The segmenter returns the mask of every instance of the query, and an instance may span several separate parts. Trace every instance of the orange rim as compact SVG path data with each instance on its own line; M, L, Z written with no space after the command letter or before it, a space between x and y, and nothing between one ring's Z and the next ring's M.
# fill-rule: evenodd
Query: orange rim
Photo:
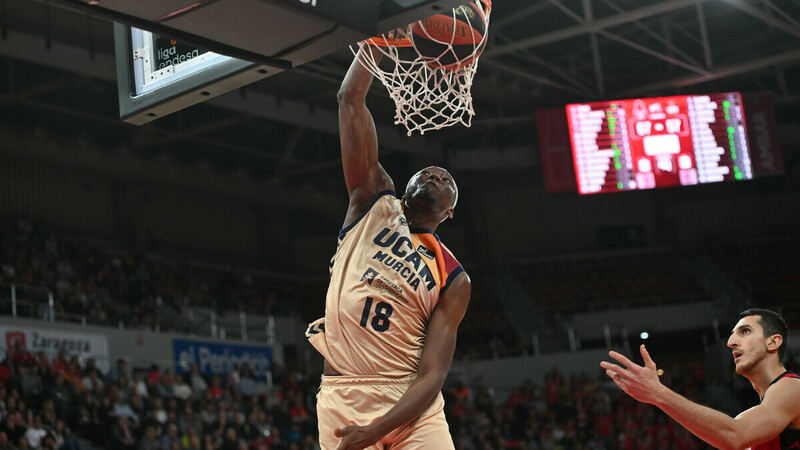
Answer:
M381 47L388 47L392 46L397 47L411 47L412 45L411 41L407 38L389 38L381 36L373 37L365 40L368 44Z
M394 46L395 47L409 47L413 46L409 38L390 38L383 36L376 36L365 40L365 42L373 46L386 47ZM480 0L485 4L484 16L488 16L492 8L492 4L491 0Z

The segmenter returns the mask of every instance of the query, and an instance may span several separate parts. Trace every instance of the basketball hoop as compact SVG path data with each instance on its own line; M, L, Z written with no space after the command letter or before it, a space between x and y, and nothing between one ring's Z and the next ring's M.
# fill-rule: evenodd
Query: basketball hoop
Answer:
M448 14L439 14L385 34L362 41L350 49L358 56L361 63L382 82L396 106L395 124L402 124L407 128L409 137L415 130L422 134L430 130L437 130L460 123L468 128L475 113L472 105L471 88L479 57L486 45L491 7L491 0L474 0L451 10L452 24L444 23L443 29L452 30L446 35L430 32L432 20L440 24L451 19ZM464 33L456 33L458 27L467 27L470 38L464 43ZM381 58L391 60L383 70L378 63ZM430 54L432 46L443 50L437 55ZM377 49L374 53L369 50L370 46Z

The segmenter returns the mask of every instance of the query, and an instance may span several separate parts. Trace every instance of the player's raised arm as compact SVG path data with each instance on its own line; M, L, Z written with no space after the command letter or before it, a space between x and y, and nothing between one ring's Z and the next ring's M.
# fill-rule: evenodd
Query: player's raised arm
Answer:
M376 129L373 119L366 105L366 96L374 77L359 61L361 51L379 51L373 48L361 49L352 63L344 79L337 96L339 107L339 124L342 160L345 179L350 199L345 225L351 224L373 198L375 194L381 191L394 189L392 181L378 161L378 147Z

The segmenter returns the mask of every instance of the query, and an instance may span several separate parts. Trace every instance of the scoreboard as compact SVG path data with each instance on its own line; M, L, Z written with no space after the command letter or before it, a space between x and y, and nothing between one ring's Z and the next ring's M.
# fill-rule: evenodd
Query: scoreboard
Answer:
M600 193L749 179L753 179L753 168L741 93L731 92L702 95L688 95L608 101L566 105L566 113L578 192L582 194Z

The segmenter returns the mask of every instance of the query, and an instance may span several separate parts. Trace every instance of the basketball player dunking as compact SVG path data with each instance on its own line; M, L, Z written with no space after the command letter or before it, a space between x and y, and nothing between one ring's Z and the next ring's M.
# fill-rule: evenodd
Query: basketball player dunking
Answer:
M325 317L310 324L306 334L312 344L325 358L325 366L317 401L320 446L324 450L355 450L365 448L443 449L454 448L443 410L444 403L441 390L453 358L457 330L470 300L471 282L462 267L434 233L440 222L452 217L458 196L457 186L447 170L437 167L426 168L413 175L400 199L395 195L393 182L379 162L375 126L364 99L374 76L358 61L358 55L347 72L338 95L341 148L345 180L349 194L349 205L339 237L339 245L330 266L331 278L326 300Z
M723 449L781 450L800 449L800 377L796 374L786 371L782 363L788 346L788 328L781 316L771 310L751 309L741 313L739 321L734 328L727 344L732 350L736 372L749 380L761 399L761 403L732 418L722 413L690 401L661 384L658 378L656 366L643 345L641 351L645 367L635 364L621 354L612 351L608 354L625 367L605 362L601 363L607 374L626 393L639 401L656 405L691 432L713 446Z

